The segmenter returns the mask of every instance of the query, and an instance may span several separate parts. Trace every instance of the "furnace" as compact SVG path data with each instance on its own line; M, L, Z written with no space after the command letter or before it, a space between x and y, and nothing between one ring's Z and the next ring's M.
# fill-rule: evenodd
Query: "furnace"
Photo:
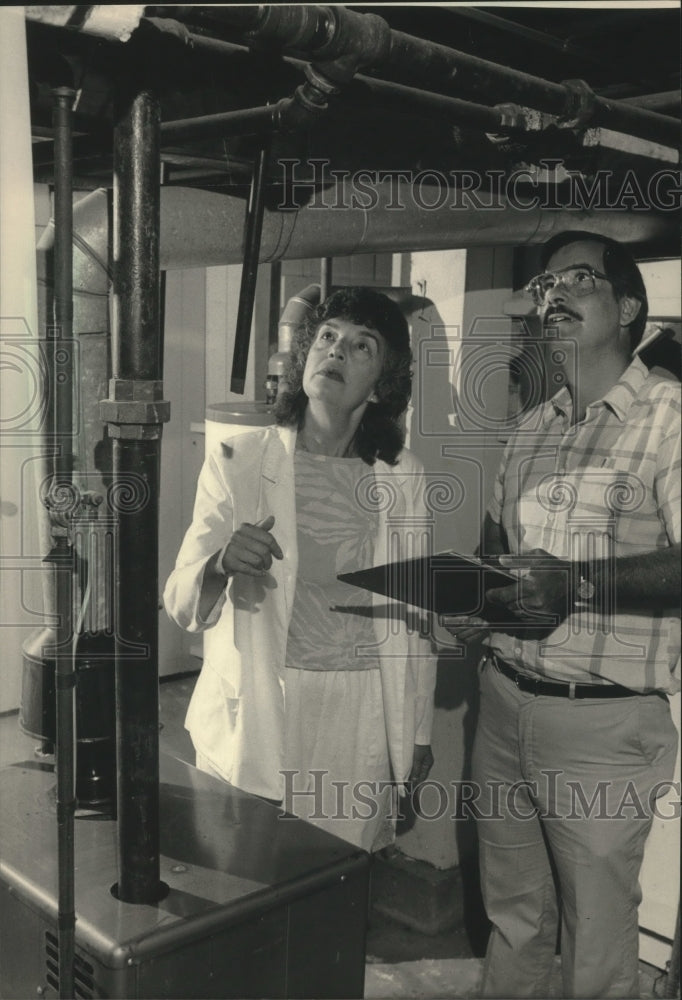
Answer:
M74 977L76 998L124 997L128 998L303 997L353 998L363 996L365 942L368 902L369 856L344 842L168 755L161 759L160 796L160 864L163 898L153 904L123 904L111 892L117 880L115 820L93 812L80 812L75 821L75 885L76 917ZM54 772L49 766L29 760L3 769L0 775L2 857L0 861L0 936L3 942L0 993L7 998L59 996L57 905L57 850Z

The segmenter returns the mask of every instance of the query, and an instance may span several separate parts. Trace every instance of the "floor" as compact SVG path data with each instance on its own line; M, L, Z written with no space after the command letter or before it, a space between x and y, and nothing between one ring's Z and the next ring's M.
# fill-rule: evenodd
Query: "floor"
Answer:
M456 926L437 935L422 934L372 910L368 935L365 987L365 997L372 1000L388 1000L392 998L420 998L424 1000L445 1000L476 997L481 973L480 945L472 945L471 936L463 926ZM160 686L160 749L184 760L193 761L193 753L189 737L183 727L184 714L195 680L194 674L165 681ZM36 740L20 732L16 712L0 716L0 767L25 758L36 751ZM665 996L665 980L660 970L640 962L641 1000ZM561 996L558 958L556 972L549 999Z

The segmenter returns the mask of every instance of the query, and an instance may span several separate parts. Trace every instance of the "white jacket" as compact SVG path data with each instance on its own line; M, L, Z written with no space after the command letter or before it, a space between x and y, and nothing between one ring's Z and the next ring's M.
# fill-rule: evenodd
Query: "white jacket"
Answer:
M185 724L196 748L227 781L251 793L275 799L282 799L285 692L285 655L297 573L297 543L295 513L294 456L296 432L289 428L269 427L226 439L207 457L199 478L193 518L164 591L164 603L169 616L181 627L191 632L205 631L204 663L189 706ZM406 626L403 607L401 624L375 618L390 759L394 778L401 783L409 777L414 745L430 743L436 667L430 644ZM368 469L368 485L380 511L380 529L373 560L377 566L396 557L395 538L421 534L427 527L422 464L404 449L395 468L379 461ZM204 569L209 559L225 545L234 530L243 522L255 523L271 514L276 518L272 531L284 554L284 560L275 560L267 577L232 576L206 621L199 618L198 609ZM385 606L388 599L375 595L375 604Z

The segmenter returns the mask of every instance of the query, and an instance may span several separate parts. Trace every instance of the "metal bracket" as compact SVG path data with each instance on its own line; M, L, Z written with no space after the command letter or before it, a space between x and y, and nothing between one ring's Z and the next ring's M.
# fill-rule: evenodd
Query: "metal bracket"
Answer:
M65 538L72 544L71 533L74 523L81 518L88 521L97 520L98 510L104 499L102 495L93 491L82 491L72 482L65 482L53 481L47 492L41 499L48 512L50 525L50 534L53 539Z

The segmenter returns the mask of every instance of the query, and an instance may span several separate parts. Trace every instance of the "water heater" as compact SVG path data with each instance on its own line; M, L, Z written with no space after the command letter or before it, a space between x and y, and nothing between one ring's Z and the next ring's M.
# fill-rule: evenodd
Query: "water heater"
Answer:
M274 424L273 407L263 401L228 401L208 404L206 408L205 419L205 449L207 454L221 441L237 434Z

